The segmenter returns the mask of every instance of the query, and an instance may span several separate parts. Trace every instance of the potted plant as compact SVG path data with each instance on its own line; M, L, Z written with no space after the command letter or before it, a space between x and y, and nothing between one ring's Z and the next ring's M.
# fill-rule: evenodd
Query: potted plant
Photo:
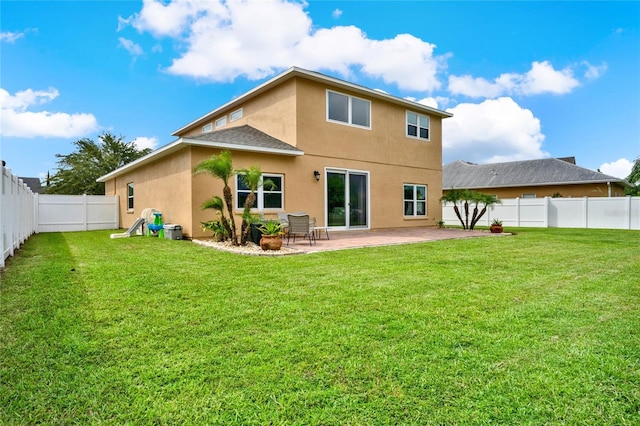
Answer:
M443 229L445 225L445 222L442 220L440 220L436 222L436 224L439 229Z
M282 227L280 223L273 220L266 221L259 229L263 233L260 242L260 247L264 250L280 250L282 243Z
M493 233L502 233L503 231L502 221L501 221L498 219L494 219L490 227L490 232Z

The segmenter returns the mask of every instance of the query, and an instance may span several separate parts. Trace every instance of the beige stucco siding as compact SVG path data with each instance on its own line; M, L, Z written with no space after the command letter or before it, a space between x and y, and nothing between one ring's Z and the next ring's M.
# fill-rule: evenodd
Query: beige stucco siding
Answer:
M163 157L153 162L110 180L106 182L107 194L118 194L120 202L120 222L124 228L130 227L141 214L145 208L154 208L163 213L163 223L177 223L182 225L184 234L191 234L191 195L190 148L185 148L169 156ZM127 210L127 183L134 183L134 207L132 211Z

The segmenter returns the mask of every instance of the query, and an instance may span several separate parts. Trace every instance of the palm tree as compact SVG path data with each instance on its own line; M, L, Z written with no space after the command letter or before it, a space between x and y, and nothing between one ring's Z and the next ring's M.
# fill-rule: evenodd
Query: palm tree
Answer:
M487 194L480 192L475 192L475 205L470 229L473 230L475 226L480 219L486 212L488 207L492 205L502 203L495 196ZM481 202L484 206L478 215L478 206Z
M250 226L253 221L253 217L251 213L251 208L255 206L256 200L256 192L260 186L271 188L275 187L274 183L271 179L262 180L262 173L259 166L251 166L248 168L239 169L236 171L244 184L250 191L244 203L243 218L241 236L241 245L245 245L250 232Z
M226 232L226 236L232 236L232 231L231 226L229 222L226 218L224 212L224 202L221 197L216 196L204 202L201 209L211 209L215 210L219 212L221 216L221 222Z
M447 192L440 200L441 202L452 203L454 210L464 229L466 229L465 223L462 218L458 205L458 203L462 198L462 192L464 191L453 189L453 188Z
M255 193L259 187L262 175L261 169L257 166L251 166L247 168L237 170L238 176L250 191L246 199L245 199L242 219L241 236L241 245L245 245L250 232L250 225L252 221L251 214L251 208L255 205L256 199Z
M194 170L194 174L207 173L222 180L224 185L223 192L224 199L229 215L231 226L231 236L233 245L238 245L237 233L234 219L233 218L233 198L231 189L229 186L229 181L234 174L231 155L230 151L224 150L217 155L213 155L209 158L204 160L195 166Z

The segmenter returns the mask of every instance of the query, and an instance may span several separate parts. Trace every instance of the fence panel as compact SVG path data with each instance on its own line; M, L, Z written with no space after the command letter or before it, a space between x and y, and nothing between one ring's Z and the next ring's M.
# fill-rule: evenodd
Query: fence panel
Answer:
M114 229L119 228L118 207L118 196L72 195L55 195L39 194L37 208L38 232L58 232L81 231L108 229Z
M481 219L478 225L488 226L493 219L500 219L505 226L522 227L594 228L607 229L623 229L640 230L640 197L626 197L541 198L529 199L502 199L501 203L490 207L485 217ZM443 204L443 221L448 225L456 225L460 224L451 204ZM464 211L460 211L464 219Z
M4 267L5 261L9 256L13 256L15 251L35 232L34 209L34 195L24 182L16 176L11 173L10 169L1 165L0 180L0 229L1 233L0 244L0 250L2 253L0 260L0 267Z

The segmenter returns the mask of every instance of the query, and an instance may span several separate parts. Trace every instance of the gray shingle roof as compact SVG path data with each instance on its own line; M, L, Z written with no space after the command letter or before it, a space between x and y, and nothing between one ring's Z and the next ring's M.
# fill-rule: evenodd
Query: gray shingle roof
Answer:
M263 132L248 125L235 127L206 133L191 137L185 137L184 140L195 141L201 141L210 143L216 146L227 146L231 149L253 148L250 150L267 152L274 151L290 151L297 154L304 152L294 146L286 143Z
M30 188L33 193L40 193L43 188L41 182L39 178L31 177L21 177L18 179L22 179L25 184Z
M539 185L568 184L614 182L629 186L627 182L621 179L580 167L563 160L553 158L488 164L476 164L458 160L443 166L443 189L488 188Z

